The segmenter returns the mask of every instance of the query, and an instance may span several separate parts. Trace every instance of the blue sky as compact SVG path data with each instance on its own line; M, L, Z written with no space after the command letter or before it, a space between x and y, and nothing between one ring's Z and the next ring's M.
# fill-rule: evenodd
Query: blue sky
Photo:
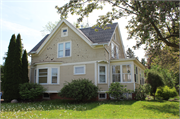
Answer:
M43 37L42 33L40 32L46 24L50 21L54 23L54 22L59 20L60 16L55 8L56 5L61 6L68 2L70 0L51 0L53 1L47 0L0 0L0 53L0 64L3 64L4 60L3 59L5 52L7 52L10 39L13 33L17 36L18 32L19 33L21 34L22 42L24 46L24 49L26 49L28 53ZM126 30L125 27L127 24L128 19L123 18L115 22L119 23L120 28L122 37L124 44L125 50L130 47L131 48L136 43L135 40L126 41L128 35ZM90 26L95 24L97 19L99 15L103 15L104 14L109 10L109 6L107 4L106 7L102 10L97 10L90 15L88 19L89 24ZM135 55L137 55L140 59L144 57L144 51L141 49L135 51ZM76 23L77 16L72 16L70 15L67 20L72 23ZM85 25L87 22L87 18L85 18L83 22ZM30 63L30 56L28 59Z

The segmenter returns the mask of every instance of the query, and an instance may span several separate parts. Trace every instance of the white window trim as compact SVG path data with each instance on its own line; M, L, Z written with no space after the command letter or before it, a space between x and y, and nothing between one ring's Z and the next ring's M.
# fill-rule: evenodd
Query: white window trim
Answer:
M120 76L120 79L121 77L121 65L113 65L112 64L111 69L114 67L112 66L120 66L120 74L119 72ZM112 72L112 83L116 83L114 82L113 81L113 73L114 75L113 71L112 69ZM120 83L123 81L121 81L122 79L121 78L119 84ZM114 73L117 74L119 73Z
M68 27L65 27L61 29L61 37L65 37L68 36ZM65 35L63 34L63 30L67 30L67 34Z
M98 93L98 99L107 99L107 94L105 93ZM100 94L105 94L105 98L100 98Z
M51 75L51 80L50 84L59 84L59 66L58 68L56 67L51 67L50 70L51 74L50 77ZM52 83L52 70L53 68L57 69L57 83Z
M129 82L124 82L123 79L123 74L130 74L131 76L131 82L128 83L132 83L132 71L131 64L123 64L121 65L122 77L122 81L123 83L127 83ZM123 65L127 65L125 66L130 65L130 73L123 73L122 65L123 67Z
M86 66L84 65L76 65L78 66L74 66L74 75L81 75L86 74ZM75 73L75 68L78 67L84 67L84 73Z
M98 82L99 84L103 84L107 83L107 65L103 64L98 64ZM100 74L99 70L100 68L99 67L101 66L105 66L105 82L100 82Z
M72 50L72 42L71 41L67 41L65 42L58 42L57 47L57 58L62 58L71 57L72 52L71 54ZM67 43L70 42L70 56L65 56L65 43ZM59 44L62 44L63 43L63 57L59 57L58 54L59 48Z
M111 81L112 83L115 83L113 82L113 73L112 73L112 68L113 66L120 66L120 78L122 79L120 81L119 83L132 83L133 81L132 81L133 79L132 79L132 64L120 64L120 65L118 65L116 64L111 66L111 74L112 74L112 80ZM130 65L131 68L130 69L130 71L131 73L130 74L131 74L131 82L123 82L123 74L126 74L126 73L123 73L122 68L123 65ZM128 73L127 73L128 74Z
M59 75L60 77L60 68L55 66L56 67L50 66L52 67L41 67L36 69L37 71L35 72L37 72L36 76L37 74L36 79L37 77L36 83L38 83L42 85L50 85L48 84L56 85L61 83L59 82L60 78ZM39 83L39 69L47 69L47 83ZM57 68L58 72L57 70L57 83L52 83L52 68Z
M38 68L38 75L37 73L38 77L37 83L44 85L42 84L48 84L48 77L49 77L48 73L49 71L47 67L43 68ZM47 69L47 83L39 83L39 70L42 69Z

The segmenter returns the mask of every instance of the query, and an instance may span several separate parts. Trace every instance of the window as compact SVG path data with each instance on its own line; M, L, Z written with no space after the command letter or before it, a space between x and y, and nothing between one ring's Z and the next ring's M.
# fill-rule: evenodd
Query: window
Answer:
M119 51L118 53L119 49L117 45L116 48L116 58L119 59Z
M99 65L99 83L106 83L106 66L104 65Z
M43 99L50 99L50 94L46 93L43 93Z
M123 82L131 82L131 65L122 65L122 72Z
M47 81L48 69L39 69L39 78L38 76L39 80L39 83L49 83Z
M53 83L57 84L58 76L58 69L56 68L52 68L51 73L52 71L51 80L52 85Z
M115 32L113 37L114 41L116 41L116 36Z
M112 71L113 79L112 77L113 81L114 82L121 82L120 75L120 65L116 65L118 66L115 65L113 66L112 67Z
M49 68L51 67L47 68L44 68L38 69L38 73L37 78L38 76L36 83L45 84L59 84L59 68L57 67Z
M134 64L134 79L137 84L138 82L138 69Z
M61 35L61 37L65 37L68 36L68 28L66 27L67 28L62 28Z
M58 58L65 57L70 57L71 55L71 42L65 42L63 43L59 43L58 46Z
M114 58L114 45L115 44L111 43L111 57Z
M99 93L99 99L106 99L107 97L106 93Z
M74 75L85 74L85 66L84 65L82 66L74 66Z

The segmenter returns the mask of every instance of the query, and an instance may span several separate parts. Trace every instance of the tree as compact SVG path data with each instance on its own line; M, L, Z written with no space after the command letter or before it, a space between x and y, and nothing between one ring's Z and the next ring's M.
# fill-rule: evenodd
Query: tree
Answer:
M16 42L16 46L14 50L15 50L15 60L14 58L15 62L15 70L14 68L15 71L16 76L15 74L14 79L15 81L16 79L16 84L18 85L22 83L22 49L21 36L19 33L17 36Z
M17 92L18 94L18 85L15 84L17 84L15 78L14 78L16 74L15 73L15 53L16 43L16 39L15 34L13 34L10 40L10 42L8 48L7 56L5 60L4 75L4 79L2 81L2 88L4 92L3 94L3 98L8 101L12 99L17 99L18 97Z
M129 48L128 49L126 52L128 58L135 58L134 52Z
M54 23L49 21L43 28L43 30L41 30L41 32L43 36L47 34L47 33L51 33L54 28L55 28L59 21L55 21Z
M124 16L131 16L131 20L128 23L127 27L129 35L128 39L136 38L134 39L137 40L136 46L133 48L137 48L144 44L146 45L146 49L150 46L159 43L162 48L165 43L168 46L173 47L177 49L179 48L179 43L174 40L175 38L179 38L179 24L178 20L179 16L179 1L138 1L134 0L129 2L124 0L118 0L114 1L108 0L94 0L92 1L86 0L80 1L82 0L76 0L72 1L72 0L67 3L61 7L56 6L57 11L60 15L61 19L63 18L67 18L68 13L75 14L79 15L77 27L79 23L83 21L84 16L87 16L95 10L98 9L103 9L103 5L107 4L107 3L111 5L112 9L104 15L99 16L99 19L97 19L97 24L93 26L96 27L94 26L99 26L104 29L107 29L106 24L109 23Z
M146 63L145 58L142 58L141 61L141 63L145 66Z
M27 61L28 57L27 59L27 54L26 50L24 50L22 58L22 83L28 83L29 82L28 73L28 59Z
M147 81L151 86L152 87L151 90L151 95L153 95L154 96L154 100L155 100L155 95L156 89L160 86L164 86L164 85L162 77L156 72L151 70L149 72L148 70L147 77Z

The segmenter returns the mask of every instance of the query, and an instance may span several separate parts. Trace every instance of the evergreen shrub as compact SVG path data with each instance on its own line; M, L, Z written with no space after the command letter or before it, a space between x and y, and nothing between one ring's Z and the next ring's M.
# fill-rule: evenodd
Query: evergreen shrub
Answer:
M19 91L20 89L19 93L21 97L21 99L28 99L32 100L36 98L41 95L42 95L42 93L46 90L39 84L35 84L37 83L33 84L35 83L23 83L25 84L20 84L19 87Z
M64 86L60 91L58 94L59 96L67 98L71 98L77 101L89 100L98 96L98 87L93 84L92 81L89 80L84 78L84 79L71 80L73 81L71 82L66 82Z
M167 86L163 86L165 87L158 87L155 94L157 97L161 97L165 100L167 100L171 97L174 97L178 95L178 93L176 91L175 87L171 88Z

